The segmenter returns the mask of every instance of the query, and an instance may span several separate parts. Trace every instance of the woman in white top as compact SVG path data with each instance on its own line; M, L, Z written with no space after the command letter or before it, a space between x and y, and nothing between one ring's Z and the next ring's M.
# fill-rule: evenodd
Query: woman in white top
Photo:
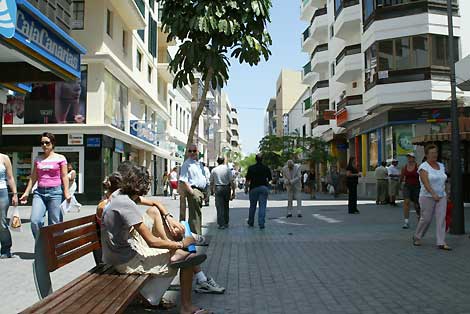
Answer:
M69 181L69 191L70 195L72 195L76 192L77 188L76 179L76 172L73 168L73 164L69 163L67 165L68 174L67 174Z
M451 249L445 242L445 220L447 201L445 189L445 183L447 179L444 164L437 162L438 154L438 149L436 145L431 144L425 147L425 153L427 160L420 165L418 169L421 186L419 197L419 201L421 209L421 216L413 239L413 243L416 247L421 245L421 239L423 238L431 223L434 214L436 217L436 239L438 248L443 250L450 251Z

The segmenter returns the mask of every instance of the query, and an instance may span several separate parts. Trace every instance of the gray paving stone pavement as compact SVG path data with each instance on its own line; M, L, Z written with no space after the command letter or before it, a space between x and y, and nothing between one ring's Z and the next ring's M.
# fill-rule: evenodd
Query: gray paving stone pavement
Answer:
M422 247L413 247L410 240L417 222L411 218L411 230L402 230L401 207L379 206L370 201L360 201L361 215L348 215L346 200L333 200L330 196L320 195L318 200L305 200L303 208L303 218L285 218L285 194L271 195L268 204L266 229L248 228L245 222L248 210L248 201L245 194L239 193L232 203L230 229L218 230L215 223L215 209L211 198L211 206L203 208L204 233L211 235L211 245L207 248L208 260L203 264L204 271L227 289L225 295L211 295L193 294L194 303L218 313L276 314L285 313L351 314L412 313L461 314L470 313L470 266L468 262L470 254L470 239L466 236L447 235L447 241L455 250L451 252L438 251L435 247L434 225L430 229ZM38 301L32 276L33 242L29 224L25 219L24 232L13 234L14 245L13 250L20 258L9 260L0 260L0 269L2 276L0 283L0 313L15 313ZM52 273L54 290L93 267L93 260L90 254ZM93 206L85 206L80 213L68 213L65 219L72 219L95 212ZM176 215L178 201L160 197L161 201ZM153 312L138 305L132 305L125 313L137 314ZM178 291L169 291L166 297L177 301ZM29 217L29 207L21 209L25 217ZM175 310L152 313L179 313ZM470 228L470 219L467 219L467 228ZM469 210L465 215L470 218Z

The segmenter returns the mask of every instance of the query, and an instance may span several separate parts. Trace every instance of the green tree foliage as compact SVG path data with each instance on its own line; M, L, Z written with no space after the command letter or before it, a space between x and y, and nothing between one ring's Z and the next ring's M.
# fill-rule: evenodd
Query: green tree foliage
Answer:
M241 174L243 177L246 176L247 171L248 167L255 164L256 163L255 156L256 158L256 154L251 154L239 161L241 162L239 162L241 169Z
M263 57L267 61L271 53L269 47L272 42L266 27L270 21L269 12L272 5L270 0L159 0L163 7L161 21L164 31L168 33L168 41L179 39L181 44L174 58L169 64L170 70L175 73L174 86L182 86L195 83L195 73L201 73L204 84L204 89L198 106L193 116L188 138L188 144L193 142L195 130L206 101L206 96L211 83L213 88L223 87L229 78L229 56L235 58L241 63L245 62L252 66L258 64Z
M314 163L330 161L333 159L328 152L328 144L318 138L294 136L284 136L280 137L273 135L268 135L261 140L259 146L259 150L263 155L264 163L272 169L276 169L284 166L287 160L291 159L297 162L305 162Z

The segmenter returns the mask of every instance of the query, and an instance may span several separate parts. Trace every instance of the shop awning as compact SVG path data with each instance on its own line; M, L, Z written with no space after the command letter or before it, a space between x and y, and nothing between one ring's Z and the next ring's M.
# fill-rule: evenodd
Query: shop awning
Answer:
M412 143L415 145L425 145L426 143L435 142L450 142L451 140L451 133L438 133L436 134L430 134L419 136L416 137L412 139ZM470 132L461 132L460 135L460 140L463 141L469 141L470 143Z
M7 84L68 80L75 80L80 78L81 55L87 53L84 48L40 11L26 0L17 0L7 7L10 28L8 32L0 32L0 61L2 65L2 71L0 71L0 83Z

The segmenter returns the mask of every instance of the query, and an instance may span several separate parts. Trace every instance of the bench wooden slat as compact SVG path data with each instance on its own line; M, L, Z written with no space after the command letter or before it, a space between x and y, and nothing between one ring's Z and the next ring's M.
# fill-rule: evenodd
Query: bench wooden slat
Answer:
M87 291L79 291L79 297L73 300L65 302L54 308L52 313L62 314L70 313L74 314L81 313L87 313L93 309L88 306L98 303L104 299L116 289L120 291L124 288L126 288L126 281L133 280L133 278L128 279L129 275L112 273L114 274L102 275L97 278L94 284L87 289Z
M86 244L91 242L92 243L97 242L99 241L98 236L96 232L92 232L94 233L90 233L83 235L68 242L60 244L61 245L56 246L55 250L56 254L59 258L60 260L60 255L64 255L63 254L78 248L85 245Z
M103 302L90 313L96 314L103 313L105 308L107 313L123 313L124 311L129 305L139 292L141 287L145 284L146 280L151 276L148 275L139 275L134 282L134 284L127 289L124 294L117 295L117 298L106 302ZM110 306L107 308L104 306L108 304Z
M50 225L41 228L41 232L45 231L49 232L53 234L79 226L84 225L90 223L95 223L96 221L96 216L94 213L93 215L89 215L84 217L79 218L63 222L58 224Z
M56 244L59 244L73 239L80 236L80 235L87 234L92 232L96 233L98 228L96 224L90 224L71 230L67 231L61 234L55 234L54 236L54 240Z
M101 274L107 272L114 271L111 266L105 265L99 265L92 269L86 273L78 277L42 300L29 307L21 312L21 314L25 314L40 313L39 311L43 309L47 311L49 309L54 307L65 299L72 295L75 290L81 287L86 285L92 280Z
M59 268L91 252L100 248L101 248L101 246L99 242L93 242L76 250L72 252L62 256L57 259L57 266L55 269Z

